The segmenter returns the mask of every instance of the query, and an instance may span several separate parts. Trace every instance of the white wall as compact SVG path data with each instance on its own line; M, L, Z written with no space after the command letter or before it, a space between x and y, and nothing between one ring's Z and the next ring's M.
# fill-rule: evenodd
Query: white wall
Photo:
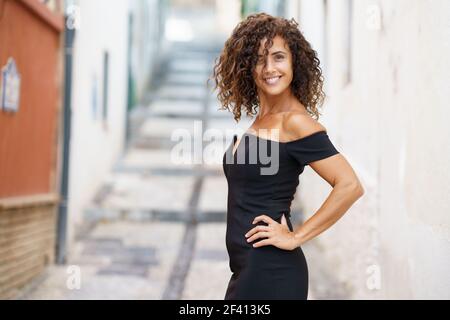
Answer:
M80 0L75 3L79 5L81 16L80 28L76 32L74 46L72 104L72 124L70 157L68 226L69 240L69 252L75 229L83 220L83 211L109 171L121 150L124 138L125 118L127 95L127 47L129 2L120 0ZM103 89L103 54L106 49L109 53L110 59L109 76L108 117L106 121L102 121ZM93 101L94 91L97 97L97 111L93 111Z
M324 14L325 10L323 1L311 0L304 0L300 2L299 7L300 13L304 13L299 20L300 27L305 37L309 40L313 47L313 49L317 51L320 62L325 60L324 54L325 52L324 48L325 44L324 27Z
M450 75L450 48L449 41L450 2L443 0L430 1L382 0L377 1L359 0L353 2L352 48L350 53L352 73L351 81L347 83L348 57L346 44L349 39L346 27L348 23L346 1L328 1L327 29L329 36L326 44L327 68L326 78L328 99L324 109L325 116L321 121L328 129L333 142L355 169L365 188L365 193L338 223L315 240L323 249L323 263L351 293L351 298L420 299L450 299L450 278L447 271L450 266L450 200L450 175L447 167L450 162L450 111L448 107ZM298 200L309 217L319 208L332 189L308 167L301 177ZM320 18L309 0L302 2L300 19L313 43L320 38ZM378 278L380 287L376 288Z
M241 0L230 0L226 1L220 0L215 1L216 6L216 10L215 10L219 27L220 32L222 33L223 37L228 38L231 34L233 30L236 26L241 20Z

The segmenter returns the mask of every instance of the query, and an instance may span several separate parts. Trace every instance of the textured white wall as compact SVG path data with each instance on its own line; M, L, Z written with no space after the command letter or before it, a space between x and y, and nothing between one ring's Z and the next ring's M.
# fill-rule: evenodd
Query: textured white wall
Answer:
M450 160L450 111L448 107L450 79L450 2L445 0L428 1L384 0L377 1L359 0L353 2L353 16L351 61L352 75L351 81L347 83L348 57L346 45L349 39L347 32L348 21L346 1L328 1L326 56L327 69L326 78L328 99L324 109L325 116L320 120L328 129L331 139L355 169L365 187L365 193L338 223L315 240L324 248L324 263L351 293L351 298L423 299L450 299L450 278L447 271L450 266L450 181L448 167ZM309 216L318 209L332 189L308 167L301 179L297 200ZM320 26L312 33L314 23L322 21L317 8L309 10L310 1L302 1L300 20L304 22L307 37L315 47L320 48ZM371 290L369 286L375 284L379 270L380 288Z
M74 47L73 74L72 109L72 121L69 190L69 242L72 242L75 228L82 221L84 206L89 202L120 152L123 144L127 95L127 63L128 13L128 1L114 0L81 0L76 2L80 9L81 19L80 27L76 32ZM106 122L102 122L103 70L103 54L106 49L109 53L110 58L109 75L108 117ZM97 111L92 110L94 90L97 92Z

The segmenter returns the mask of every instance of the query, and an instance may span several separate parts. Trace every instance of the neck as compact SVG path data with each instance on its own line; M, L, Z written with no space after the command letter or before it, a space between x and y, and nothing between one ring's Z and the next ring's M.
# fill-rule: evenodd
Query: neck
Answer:
M281 93L277 95L269 95L263 92L262 91L258 92L259 96L260 108L258 117L263 117L268 114L272 114L287 111L289 111L296 101L296 97L294 96L289 88Z

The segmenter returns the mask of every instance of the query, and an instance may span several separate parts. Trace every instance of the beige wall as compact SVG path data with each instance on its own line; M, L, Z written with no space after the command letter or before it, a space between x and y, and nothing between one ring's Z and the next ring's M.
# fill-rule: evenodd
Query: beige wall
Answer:
M450 176L448 168L450 161L450 110L449 106L450 90L450 2L445 0L426 1L386 0L375 1L359 0L353 2L351 56L349 61L346 48L348 19L347 1L328 1L328 7L324 12L327 21L325 53L327 102L321 122L328 128L331 139L355 169L365 187L366 192L338 223L315 240L323 249L324 263L349 291L352 298L421 299L450 299L450 278L447 273L450 266L449 224L450 220ZM308 167L302 176L297 200L309 215L319 208L332 188ZM351 79L348 83L348 60L352 68ZM313 44L321 39L306 34ZM298 20L309 12L302 10ZM306 8L309 1L302 1L302 8ZM381 287L376 288L378 275Z

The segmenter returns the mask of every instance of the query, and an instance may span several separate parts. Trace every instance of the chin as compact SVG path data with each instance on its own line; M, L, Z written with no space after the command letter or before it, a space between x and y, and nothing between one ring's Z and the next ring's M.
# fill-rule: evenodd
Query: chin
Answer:
M287 88L272 88L268 89L266 87L264 91L267 95L271 95L276 96L284 92Z

